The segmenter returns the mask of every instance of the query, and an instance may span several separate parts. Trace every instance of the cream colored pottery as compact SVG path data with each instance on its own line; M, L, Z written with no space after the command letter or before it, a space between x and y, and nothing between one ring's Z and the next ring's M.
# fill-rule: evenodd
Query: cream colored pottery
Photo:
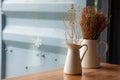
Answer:
M88 47L88 49L85 56L84 57L83 61L82 62L82 67L85 68L96 68L100 67L100 63L102 59L106 54L108 49L108 46L106 42L105 41L91 40L84 39L81 41L81 45L86 44ZM99 48L101 44L104 44L105 46L104 53L103 51L102 55L100 55L98 54L99 50ZM81 58L83 54L84 56L84 52L86 48L84 48L84 47L80 49L80 56Z
M84 52L82 56L81 55L81 60L80 58L79 49L84 46L88 47L84 44L85 45L78 45L71 43L67 43L68 50L65 63L64 69L64 73L67 74L81 74L82 72L81 66L81 62L86 52L86 49Z

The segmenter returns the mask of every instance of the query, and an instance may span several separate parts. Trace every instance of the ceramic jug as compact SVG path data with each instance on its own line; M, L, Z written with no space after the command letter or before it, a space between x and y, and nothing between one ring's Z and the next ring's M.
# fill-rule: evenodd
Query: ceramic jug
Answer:
M100 63L102 59L106 54L108 49L108 45L105 41L91 40L83 39L81 43L81 45L86 44L88 47L88 49L85 56L84 57L83 61L82 62L82 67L85 68L96 68L100 67ZM104 53L103 51L102 55L99 55L98 51L99 53L99 48L101 44L104 44L105 46ZM81 58L83 54L84 55L85 48L81 48L83 49L80 49L80 53L81 57L80 55Z
M79 49L83 47L84 46L88 47L86 46L88 45L83 44L85 45L79 45L71 43L67 43L68 50L65 63L64 69L64 73L67 74L81 74L82 73L81 64L82 61L85 54L87 50L87 48L86 48L84 53L83 54L81 58L80 59Z

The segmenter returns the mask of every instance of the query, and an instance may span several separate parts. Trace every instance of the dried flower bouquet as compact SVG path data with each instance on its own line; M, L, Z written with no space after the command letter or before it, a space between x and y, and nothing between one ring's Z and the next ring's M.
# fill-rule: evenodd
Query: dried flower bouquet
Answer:
M109 21L106 15L100 10L95 8L96 7L90 7L88 6L84 8L82 12L80 23L82 31L83 38L86 39L97 40L100 34L107 26L109 22Z

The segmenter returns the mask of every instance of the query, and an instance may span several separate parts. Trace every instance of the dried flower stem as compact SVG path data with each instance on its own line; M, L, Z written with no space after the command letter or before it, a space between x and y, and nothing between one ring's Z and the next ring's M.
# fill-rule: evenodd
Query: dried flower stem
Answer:
M68 28L67 24L64 20L64 18L62 18L65 26L66 33L70 38L71 43L76 43L78 40L80 32L79 28L81 28L77 26L79 26L79 21L80 17L79 16L80 10L79 9L77 10L74 9L74 5L72 4L70 9L68 10L68 14L70 27L71 30L68 32ZM67 37L66 36L66 38L67 38Z
M67 34L70 38L71 40L72 38L69 32L68 33L68 28L66 23L65 22L63 17L63 20L65 27L66 34L65 35ZM67 39L67 36L66 37Z

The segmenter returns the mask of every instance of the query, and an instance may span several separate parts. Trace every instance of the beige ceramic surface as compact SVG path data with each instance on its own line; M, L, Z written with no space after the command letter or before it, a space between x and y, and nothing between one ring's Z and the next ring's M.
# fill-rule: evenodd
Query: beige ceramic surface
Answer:
M85 54L85 52L83 52L83 56L82 54L81 59L80 58L79 49L84 46L87 46L85 45L78 45L70 43L67 43L68 50L65 63L64 69L64 73L69 74L81 74L82 72L81 66L81 62Z
M100 67L100 64L101 60L105 55L108 49L108 46L106 42L104 41L93 40L89 40L83 39L81 43L81 45L86 44L88 47L88 49L85 56L84 57L82 63L82 67L85 68L96 68ZM104 44L105 46L104 52L100 54L103 54L101 55L98 54L99 50L98 50L101 44ZM82 58L82 54L83 55L86 48L84 47L80 49L80 55Z

